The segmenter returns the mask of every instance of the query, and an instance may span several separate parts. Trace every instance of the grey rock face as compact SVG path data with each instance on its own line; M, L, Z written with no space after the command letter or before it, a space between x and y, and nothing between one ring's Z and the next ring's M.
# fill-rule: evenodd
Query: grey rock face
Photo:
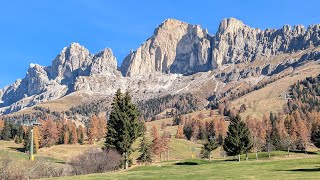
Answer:
M211 46L210 42L211 36L198 25L192 25L173 19L168 19L161 24L155 31L153 36L144 43L136 51L131 53L125 58L121 67L122 74L126 76L131 76L140 75L148 73L159 72L186 73L190 73L196 71L205 71L210 69Z
M222 64L233 63L250 62L259 59L266 59L272 56L286 53L297 52L295 51L306 49L312 46L318 46L320 43L320 33L319 29L320 25L309 26L307 30L301 25L294 26L293 30L289 25L282 26L284 27L278 30L266 29L268 30L253 29L248 26L243 24L244 23L234 18L230 18L222 21L214 39L213 58L213 65L221 66Z
M115 75L119 76L120 74L118 70L117 69L117 61L112 52L111 49L108 48L101 51L95 55L94 56L92 60L91 70L90 71L90 75L100 74L111 75Z
M154 35L139 47L136 51L129 54L125 59L121 67L122 75L129 76L141 75L147 73L160 72L190 74L217 68L224 64L233 63L248 63L256 60L267 59L273 56L285 53L290 53L320 45L320 25L314 25L310 26L306 29L301 25L294 26L292 30L288 24L277 30L273 29L262 30L255 28L251 28L235 18L231 18L222 20L215 36L209 35L207 31L203 30L200 26L187 24L178 20L168 19L155 30Z
M104 77L113 76L120 77L121 73L117 69L116 59L110 49L106 49L95 55L90 54L87 49L77 43L72 43L69 47L65 47L57 57L53 61L51 66L45 67L35 64L31 64L25 78L17 81L12 85L0 90L0 97L1 101L0 108L0 114L20 110L26 107L32 106L39 103L59 98L69 93L74 92L78 78L84 76L90 76L103 75Z
M88 75L89 68L92 62L92 56L86 48L82 46L77 43L72 43L69 47L65 47L62 51L53 61L51 66L47 68L47 71L50 79L54 79L59 82L63 80L65 80L67 84L68 82L69 81L73 81L75 77L83 75Z

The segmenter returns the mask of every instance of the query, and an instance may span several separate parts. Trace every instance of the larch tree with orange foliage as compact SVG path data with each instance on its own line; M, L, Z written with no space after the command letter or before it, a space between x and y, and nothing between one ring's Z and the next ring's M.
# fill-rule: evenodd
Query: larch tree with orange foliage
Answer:
M4 127L4 121L2 120L0 120L0 131L1 133Z
M98 134L98 130L99 120L97 116L95 115L93 115L90 119L90 124L88 130L89 145L90 144L94 144L94 143L97 138Z
M307 127L306 122L305 120L299 119L297 121L296 119L298 130L298 137L297 148L301 150L304 150L306 153L307 145L309 142L310 137L309 134L310 134Z
M69 136L69 132L67 129L64 133L64 140L63 141L65 145L69 144L70 134Z
M34 145L35 152L39 152L38 151L40 147L40 135L39 128L40 127L36 126L34 128L33 126L33 131Z
M167 137L165 132L164 132L161 138L161 146L160 159L162 162L162 155L166 156L163 158L168 161L169 160L170 150L169 143L170 139Z
M181 125L179 125L177 129L177 131L175 137L175 138L180 139L185 139L185 137L183 131L183 126Z
M153 138L151 148L152 146L152 151L154 155L160 155L162 151L162 141L159 135L157 127L154 125L151 129L151 130L150 134L152 138ZM161 161L161 156L160 159Z
M107 122L105 118L104 117L100 117L99 119L98 117L98 125L99 123L98 128L98 132L97 137L98 141L99 141L106 136L107 128Z
M42 122L42 127L41 136L42 138L41 147L49 147L56 144L59 140L59 130L58 130L56 122L54 122L50 117L46 122L45 120L43 124Z

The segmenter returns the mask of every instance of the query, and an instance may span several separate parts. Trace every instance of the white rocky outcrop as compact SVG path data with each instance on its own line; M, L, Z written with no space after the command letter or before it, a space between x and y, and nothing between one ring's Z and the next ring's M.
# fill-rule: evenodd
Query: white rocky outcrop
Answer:
M121 66L122 74L126 76L132 76L156 72L186 73L192 73L196 69L205 71L210 69L209 63L210 57L210 37L208 32L197 25L192 25L173 19L167 19L155 30L154 35L141 45L136 51L129 54L124 60Z

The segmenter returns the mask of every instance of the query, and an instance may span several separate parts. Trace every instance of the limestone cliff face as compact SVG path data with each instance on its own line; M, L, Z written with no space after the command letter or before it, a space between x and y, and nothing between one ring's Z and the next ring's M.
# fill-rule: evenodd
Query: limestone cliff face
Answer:
M314 25L310 26L306 29L301 25L294 26L292 29L288 24L279 29L271 29L261 30L256 28L252 28L246 25L241 21L234 18L229 18L221 21L217 32L214 36L209 34L199 26L195 25L191 25L177 20L169 19L164 22L155 30L154 35L141 45L136 51L131 53L125 58L121 67L122 74L125 76L133 76L156 72L177 73L188 74L215 69L225 64L232 63L248 63L257 60L263 59L267 60L273 56L285 53L292 53L301 50L320 45L320 25Z
M31 64L25 77L21 80L17 80L15 83L0 90L0 97L1 101L0 108L0 114L20 110L25 107L31 106L41 102L43 102L59 98L67 94L75 91L75 85L79 79L79 77L86 76L90 76L94 77L97 75L101 75L105 77L112 76L121 77L121 73L117 69L117 64L116 59L113 55L111 49L106 49L101 51L95 55L89 53L89 51L84 47L77 43L72 43L69 47L65 47L53 61L51 66L45 67L35 64Z
M51 66L46 68L50 79L54 79L61 83L62 79L66 81L63 83L68 83L68 81L73 81L75 76L76 77L82 75L87 75L89 70L89 68L92 62L92 57L93 57L85 47L77 43L72 43L69 47L65 47L61 52L53 61Z
M136 51L129 54L124 60L121 66L122 74L126 76L132 76L156 72L186 73L191 73L195 71L205 71L210 69L211 49L210 41L211 37L206 30L203 30L199 25L192 25L173 19L169 19L165 21L155 30L154 35L145 42Z
M272 56L286 53L290 53L306 49L312 46L318 46L320 43L320 25L309 26L307 30L301 25L294 26L292 30L289 25L282 26L284 27L278 30L270 29L263 30L251 28L235 18L230 18L222 21L216 34L213 42L214 46L212 53L212 61L214 66L230 63L239 63L243 62L245 63L253 61L257 59L266 59Z

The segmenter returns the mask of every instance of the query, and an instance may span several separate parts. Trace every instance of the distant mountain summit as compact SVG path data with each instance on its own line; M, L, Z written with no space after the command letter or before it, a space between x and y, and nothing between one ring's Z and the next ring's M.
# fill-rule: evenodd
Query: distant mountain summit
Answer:
M90 94L99 93L106 97L112 96L116 89L129 89L136 100L145 100L170 94L191 93L198 95L205 101L207 97L223 92L231 88L230 83L247 83L247 86L252 86L267 78L291 68L296 68L304 62L311 60L318 60L320 56L319 50L320 40L320 25L312 25L306 28L300 25L292 27L286 25L279 29L270 29L262 30L245 25L242 21L232 18L221 20L217 33L213 35L209 34L207 30L203 29L198 25L193 25L174 19L167 19L156 28L153 35L148 39L136 50L127 55L119 68L111 49L105 49L96 54L91 54L85 47L73 42L69 47L65 47L52 62L51 66L45 67L35 64L31 64L26 75L22 80L18 80L13 84L0 90L0 114L6 114L24 109L40 103L58 99L75 92L86 92Z

